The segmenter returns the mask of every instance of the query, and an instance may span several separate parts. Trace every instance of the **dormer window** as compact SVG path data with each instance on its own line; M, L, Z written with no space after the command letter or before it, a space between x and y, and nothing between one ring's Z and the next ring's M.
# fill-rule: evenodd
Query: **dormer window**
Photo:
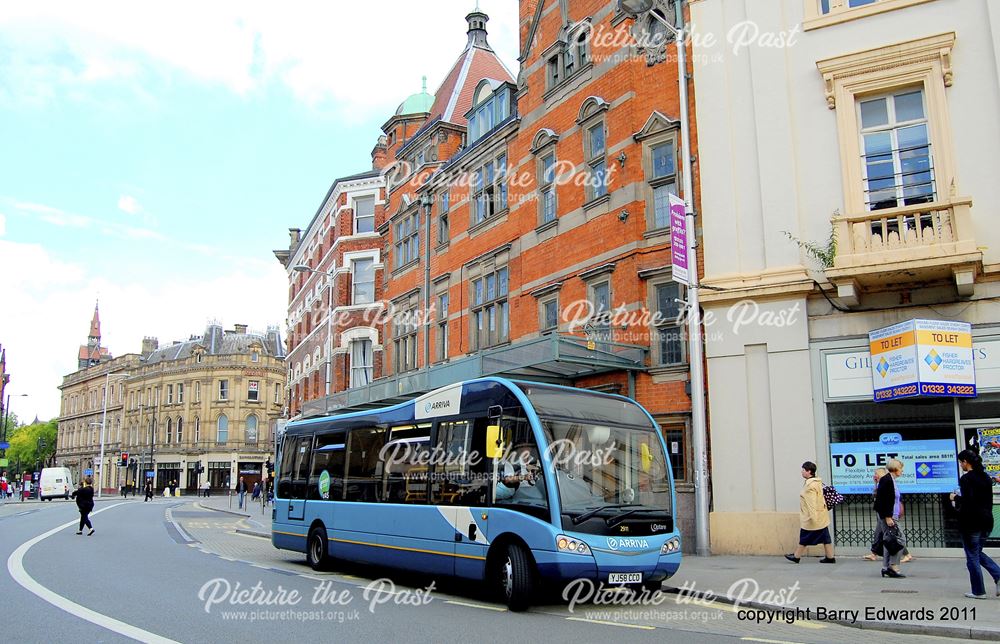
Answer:
M512 114L511 95L509 84L486 79L481 82L474 95L474 105L468 114L468 140L470 144L483 137L508 118Z

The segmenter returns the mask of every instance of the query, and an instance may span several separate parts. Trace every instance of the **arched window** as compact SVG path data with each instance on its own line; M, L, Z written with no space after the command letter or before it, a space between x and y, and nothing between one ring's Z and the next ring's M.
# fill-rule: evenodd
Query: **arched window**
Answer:
M172 433L173 423L172 419L168 418L166 422L166 434L165 443L169 445L172 441Z
M223 413L218 419L217 424L217 442L224 443L228 441L228 417Z
M183 442L182 437L183 439L183 419L178 416L176 427L176 442L179 444Z
M249 415L246 421L246 443L255 444L258 439L258 418L254 415Z

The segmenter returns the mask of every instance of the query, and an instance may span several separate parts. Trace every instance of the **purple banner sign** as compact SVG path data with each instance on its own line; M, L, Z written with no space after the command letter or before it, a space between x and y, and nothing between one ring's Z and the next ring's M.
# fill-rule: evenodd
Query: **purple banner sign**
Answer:
M672 280L690 286L688 247L685 207L684 201L675 195L669 194L671 238Z

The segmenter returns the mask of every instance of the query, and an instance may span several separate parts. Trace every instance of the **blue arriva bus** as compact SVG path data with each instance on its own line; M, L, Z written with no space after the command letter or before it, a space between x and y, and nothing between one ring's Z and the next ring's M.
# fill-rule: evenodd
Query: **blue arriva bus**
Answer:
M657 588L678 569L681 559L680 537L675 523L673 478L662 437L649 413L629 398L571 388L490 377L457 383L391 407L288 423L278 454L272 534L273 546L305 553L308 564L320 570L334 558L488 582L513 611L526 609L540 584L586 578L598 583Z

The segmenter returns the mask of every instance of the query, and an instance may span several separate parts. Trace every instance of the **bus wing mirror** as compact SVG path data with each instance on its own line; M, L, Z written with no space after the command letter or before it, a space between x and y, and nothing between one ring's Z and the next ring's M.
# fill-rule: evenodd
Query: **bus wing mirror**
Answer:
M487 425L486 442L486 458L494 459L503 457L503 443L501 438L499 425Z
M496 419L500 418L503 414L503 410L502 406L498 405L493 405L488 408L487 414L489 419Z

